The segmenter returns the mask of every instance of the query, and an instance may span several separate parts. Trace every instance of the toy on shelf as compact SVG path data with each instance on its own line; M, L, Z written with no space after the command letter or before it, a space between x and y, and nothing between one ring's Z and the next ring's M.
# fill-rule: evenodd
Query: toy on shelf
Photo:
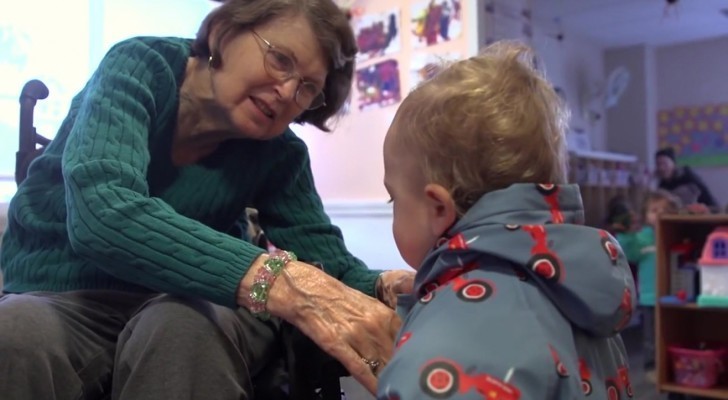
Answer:
M724 372L723 368L728 352L725 347L719 346L712 348L708 348L704 343L696 348L692 348L676 346L669 346L668 350L671 358L673 371L674 380L678 385L701 388L707 388L714 387L720 380Z
M700 268L701 281L700 294L698 297L698 305L712 307L728 307L728 226L723 226L717 228L708 236L698 263Z
M660 301L663 303L682 304L695 301L697 296L698 278L698 268L695 262L695 253L697 248L692 241L686 240L681 243L675 244L669 248L669 259L670 287L669 291L670 295L662 297Z

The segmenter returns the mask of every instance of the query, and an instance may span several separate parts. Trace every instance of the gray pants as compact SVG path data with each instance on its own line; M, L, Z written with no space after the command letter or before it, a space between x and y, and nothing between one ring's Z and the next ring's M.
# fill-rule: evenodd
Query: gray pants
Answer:
M279 349L275 344L280 322L261 322L244 310L234 310L202 301L163 295L138 294L116 291L85 290L65 293L29 293L20 295L8 294L0 297L0 398L7 400L69 400L106 398L143 400L148 399L253 399L251 377L257 376L269 360L276 358Z

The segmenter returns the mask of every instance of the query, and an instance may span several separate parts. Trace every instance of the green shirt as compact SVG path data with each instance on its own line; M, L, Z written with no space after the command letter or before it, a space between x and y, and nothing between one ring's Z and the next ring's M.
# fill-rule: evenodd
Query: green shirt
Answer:
M171 161L171 146L179 103L179 91L190 52L191 40L171 38L135 38L120 42L109 51L88 83L73 100L69 112L51 145L30 166L29 175L10 202L8 227L2 243L0 258L5 280L4 292L59 291L86 289L112 289L134 291L153 291L197 297L235 308L237 287L252 262L263 251L232 233L245 217L244 208L251 205L259 210L260 223L270 240L278 247L295 252L303 260L322 262L328 274L371 296L378 271L370 270L346 250L341 233L330 221L315 188L305 144L290 130L270 141L237 140L224 143L213 155L194 165L175 167Z
M617 239L629 261L637 264L639 304L646 306L654 306L656 301L656 271L655 230L650 226L645 226L636 232L621 233L617 235Z

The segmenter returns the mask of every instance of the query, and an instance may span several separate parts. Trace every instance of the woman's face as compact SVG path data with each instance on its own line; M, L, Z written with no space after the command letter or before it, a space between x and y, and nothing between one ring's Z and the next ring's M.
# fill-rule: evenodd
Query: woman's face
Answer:
M673 176L675 169L675 163L671 158L666 156L661 155L656 157L656 171L658 178L663 179L669 179Z
M217 103L229 113L230 120L243 138L267 140L282 134L290 123L305 110L296 101L296 92L302 80L314 84L316 89L322 90L328 73L326 59L310 24L306 18L300 15L280 17L257 27L252 31L248 30L223 41L221 48L222 61L220 66L211 70L211 82L213 95ZM271 76L265 66L265 56L269 48L265 41L269 42L279 54L289 55L295 68L293 77L284 81Z

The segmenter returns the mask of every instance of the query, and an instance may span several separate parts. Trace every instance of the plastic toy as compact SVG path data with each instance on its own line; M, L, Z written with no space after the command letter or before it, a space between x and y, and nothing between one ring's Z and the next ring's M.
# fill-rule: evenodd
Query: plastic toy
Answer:
M698 298L698 305L702 306L719 307L728 307L728 226L723 226L717 228L709 235L703 248L702 255L698 262L700 268L701 278L701 292Z

